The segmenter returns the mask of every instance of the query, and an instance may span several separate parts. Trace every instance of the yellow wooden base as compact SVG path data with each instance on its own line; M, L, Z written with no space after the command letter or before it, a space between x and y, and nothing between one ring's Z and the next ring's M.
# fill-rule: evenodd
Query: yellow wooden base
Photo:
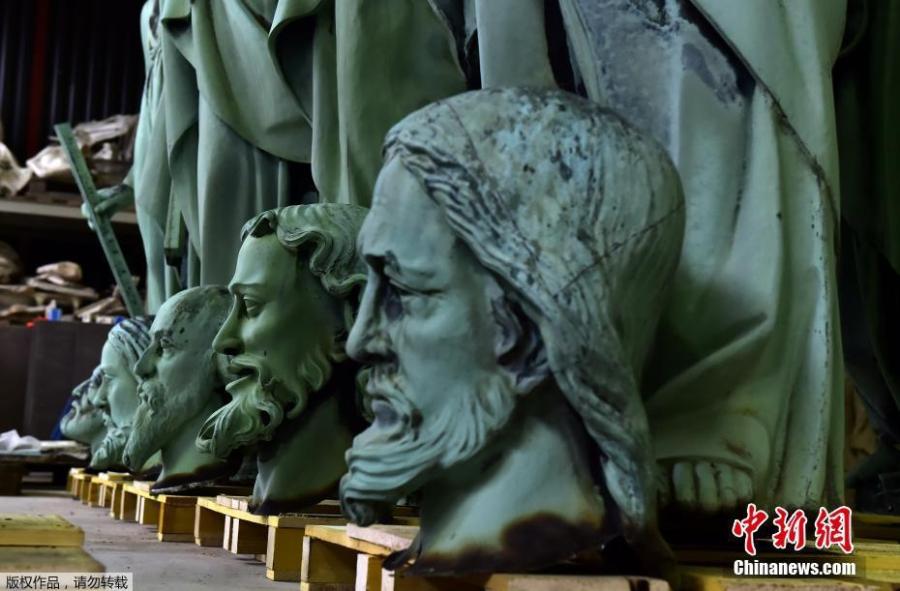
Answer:
M216 497L203 497L198 500L195 508L193 537L195 544L203 546L220 546L232 553L243 555L260 555L264 557L267 578L278 581L300 581L300 558L304 528L311 524L336 524L345 521L339 515L339 504L335 501L328 501L316 506L307 514L275 515L271 516L255 515L246 510L249 498L230 495L220 495Z
M81 547L84 541L84 533L82 529L72 524L58 515L12 514L0 513L0 546L40 546Z
M105 572L104 567L80 547L58 547L0 546L0 564L4 572L21 573L66 572L87 572L92 573Z

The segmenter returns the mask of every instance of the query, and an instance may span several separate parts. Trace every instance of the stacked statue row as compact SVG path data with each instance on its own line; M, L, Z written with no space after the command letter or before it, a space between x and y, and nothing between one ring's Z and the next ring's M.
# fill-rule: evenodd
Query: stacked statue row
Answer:
M154 489L191 486L233 473L241 454L254 453L258 470L251 505L261 513L296 510L338 493L350 521L373 524L400 498L414 498L421 510L422 533L410 549L390 561L429 574L532 569L554 564L623 536L646 572L671 575L672 555L657 529L657 508L671 502L722 510L752 498L762 503L797 504L789 494L775 495L745 471L707 461L671 466L654 448L658 434L648 419L644 373L652 353L659 356L658 323L673 304L669 296L685 237L685 200L678 174L664 148L613 113L575 95L553 90L496 89L472 92L434 103L406 117L389 132L370 210L340 203L293 206L262 213L245 225L228 307L222 288L194 288L168 299L152 323L149 345L134 367L140 399L120 461L137 471L160 449L163 469ZM829 431L811 428L794 434L798 449L821 443ZM818 493L807 500L810 505L826 500Z
M831 70L839 52L846 6L844 0L740 3L711 0L395 0L391 2L279 0L148 0L142 17L148 69L133 174L137 210L148 261L148 305L153 311L178 285L164 255L170 251L165 232L180 227L171 220L183 217L187 231L181 282L186 286L226 284L233 273L242 223L263 210L308 200L368 206L380 164L380 143L388 128L420 106L472 89L523 86L567 89L613 111L661 143L681 175L685 199L685 235L671 290L672 304L664 308L644 385L644 397L666 494L680 506L713 512L749 499L778 499L791 506L810 506L842 497L842 369L835 269L839 196ZM792 445L793 432L818 434L807 446Z

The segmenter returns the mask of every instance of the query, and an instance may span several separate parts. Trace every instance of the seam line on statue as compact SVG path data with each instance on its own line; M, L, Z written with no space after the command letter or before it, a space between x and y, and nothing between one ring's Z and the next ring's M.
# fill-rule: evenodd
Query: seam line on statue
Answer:
M654 222L640 230L627 237L620 242L614 243L612 247L600 255L595 257L591 264L584 267L562 287L553 294L554 298L568 289L572 284L576 282L585 274L595 268L617 251L634 240L640 238L660 225L677 213L685 208L685 204L681 203Z

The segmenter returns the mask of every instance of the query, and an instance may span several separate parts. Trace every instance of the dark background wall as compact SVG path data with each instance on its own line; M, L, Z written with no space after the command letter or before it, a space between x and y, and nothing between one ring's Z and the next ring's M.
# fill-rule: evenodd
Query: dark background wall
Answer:
M139 19L143 0L0 0L0 117L4 130L4 142L21 162L32 156L45 145L55 123L70 121L74 123L103 118L116 114L137 114L144 77L143 58L140 44Z

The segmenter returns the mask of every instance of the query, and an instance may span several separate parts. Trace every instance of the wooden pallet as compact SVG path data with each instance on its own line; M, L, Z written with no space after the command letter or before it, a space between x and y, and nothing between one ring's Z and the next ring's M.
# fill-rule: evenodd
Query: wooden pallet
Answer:
M86 479L90 477L90 475L85 473L83 469L73 469L78 471L76 472L70 472L69 477L71 480L71 486L70 493L74 499L80 499L82 494L82 488Z
M66 489L67 492L74 497L77 497L77 494L75 486L75 476L79 475L84 473L84 468L74 467L70 468L67 476Z
M14 514L0 513L0 546L52 546L81 547L84 541L84 531L58 515Z
M79 547L54 547L0 546L0 564L5 572L16 573L40 573L49 572L72 573L98 573L105 572L105 568L83 549Z
M158 495L149 492L153 482L142 481L120 482L119 507L118 511L121 519L126 520L131 518L141 524L155 528L159 542L191 542L194 538L193 531L195 506L198 497L162 494Z
M97 475L85 480L87 488L87 493L86 498L81 499L90 507L104 507L101 494L104 489L104 480L102 480L101 475Z
M119 495L124 484L132 481L132 477L129 473L111 472L104 472L99 474L99 493L98 506L109 509L110 516L114 518L119 518Z
M587 591L628 591L639 588L654 591L669 591L669 584L662 580L637 577L518 574L498 574L468 577L463 579L406 577L383 569L383 560L393 552L404 549L412 543L418 528L409 526L378 526L370 527L314 525L306 528L302 555L301 590L310 591L391 590L428 591L448 589L482 589L492 591L545 591L560 589ZM854 555L843 558L857 564L857 578L851 579L817 577L813 578L773 578L739 577L732 574L735 554L717 550L707 552L695 551L691 557L680 553L684 591L774 591L791 588L800 591L845 591L900 590L900 541L857 540ZM834 554L821 553L814 555L797 556L796 560L836 561L839 557Z
M900 540L900 515L886 515L870 514L855 512L853 515L853 532L856 537L871 539L877 539L893 541Z
M326 501L312 508L309 513L265 516L253 514L247 511L248 497L238 497L226 495L216 497L202 497L197 501L194 524L194 542L201 546L220 546L234 554L252 555L266 562L266 578L278 581L300 581L300 556L305 528L312 524L330 524L343 523L339 505L336 501Z
M822 577L813 577L809 578L741 577L734 575L731 568L707 567L690 566L682 569L682 591L891 591L892 585L865 579L845 579Z
M0 567L7 572L104 572L104 567L83 550L84 531L58 515L12 514L0 514Z
M361 591L365 590L390 591L418 591L455 590L466 591L484 588L483 584L462 579L448 578L429 579L398 576L382 567L383 560L392 553L408 547L418 531L417 526L378 526L374 528L360 528L344 525L308 526L303 542L301 561L301 591Z

